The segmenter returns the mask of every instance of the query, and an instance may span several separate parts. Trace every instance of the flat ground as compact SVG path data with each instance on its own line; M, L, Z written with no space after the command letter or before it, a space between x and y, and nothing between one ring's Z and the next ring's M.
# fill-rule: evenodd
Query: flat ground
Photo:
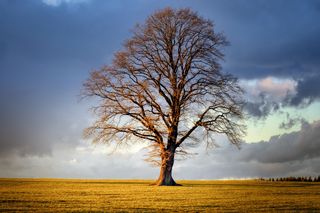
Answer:
M19 211L46 212L51 211L55 212L60 211L95 211L154 212L158 211L173 212L188 211L192 212L233 211L237 212L242 211L249 211L253 212L262 211L268 212L273 211L293 211L320 212L320 183L298 182L277 182L257 181L253 180L247 181L177 181L184 186L168 187L162 187L150 186L151 181L143 180L88 180L66 179L0 179L0 211Z

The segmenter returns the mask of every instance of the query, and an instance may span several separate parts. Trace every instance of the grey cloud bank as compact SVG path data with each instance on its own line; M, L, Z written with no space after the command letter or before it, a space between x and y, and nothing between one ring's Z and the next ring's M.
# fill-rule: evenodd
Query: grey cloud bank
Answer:
M195 150L198 154L186 160L180 161L176 161L174 169L174 174L177 179L214 179L237 178L273 177L286 176L316 176L320 171L320 144L318 139L320 135L320 120L313 123L304 123L301 127L300 131L294 132L280 136L273 136L269 141L250 144L244 143L240 150L229 144L224 137L218 137L219 147L206 152L204 146L199 147ZM56 144L51 156L20 156L22 155L9 156L0 158L0 168L2 172L1 176L10 177L53 177L84 178L133 178L140 179L147 178L151 179L156 177L158 172L158 168L151 167L143 160L147 154L145 149L134 151L115 152L113 155L107 155L112 153L102 145L93 146L83 142L76 145L76 148L66 147Z
M255 161L263 163L279 163L297 161L301 161L315 158L320 157L320 145L319 141L320 135L320 121L317 121L311 124L304 122L302 123L300 131L271 137L268 142L262 142L251 144L246 144L243 150L242 156L240 158L241 160L248 161Z
M239 151L234 147L229 145L225 145L210 152L210 155L204 155L195 159L191 159L181 163L180 167L178 167L179 174L176 175L185 179L192 175L194 179L231 178L241 178L264 177L299 176L317 176L320 171L320 145L319 141L320 131L320 120L311 124L307 123L302 124L300 131L290 133L284 135L271 137L269 141L265 141L251 144L244 143Z

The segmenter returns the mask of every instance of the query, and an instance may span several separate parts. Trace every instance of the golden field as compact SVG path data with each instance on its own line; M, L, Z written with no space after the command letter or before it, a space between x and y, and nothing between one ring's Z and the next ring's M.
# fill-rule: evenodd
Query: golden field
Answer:
M0 211L30 211L35 212L82 211L86 212L90 211L121 212L178 212L184 211L197 212L211 212L215 211L226 212L241 212L246 211L255 212L259 211L270 212L285 211L290 212L294 211L301 212L320 212L320 183L306 182L273 182L253 180L207 181L177 181L184 186L167 187L150 186L151 180L94 180L72 179L0 179Z

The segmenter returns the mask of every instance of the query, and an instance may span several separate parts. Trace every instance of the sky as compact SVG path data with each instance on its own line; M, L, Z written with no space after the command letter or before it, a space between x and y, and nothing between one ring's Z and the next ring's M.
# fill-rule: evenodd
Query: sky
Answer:
M0 173L0 177L26 177L155 179L159 172L159 168L153 167L145 162L147 151L140 145L120 149L114 152L112 147L92 143L82 138L83 129L87 127L95 120L89 109L94 104L93 100L80 101L79 97L83 82L89 77L89 72L111 62L114 53L122 48L124 41L132 36L132 30L136 23L141 23L155 11L168 7L177 8L190 8L206 19L214 21L216 30L224 33L231 45L225 49L225 59L222 63L223 70L236 76L245 91L247 132L240 150L230 144L224 136L216 135L218 147L207 151L204 144L191 150L194 154L187 159L179 159L175 162L173 174L176 179L219 179L294 176L316 176L320 174L320 27L320 1L280 0L233 1L211 0L160 1L152 0L112 0L108 1L92 0L0 0Z

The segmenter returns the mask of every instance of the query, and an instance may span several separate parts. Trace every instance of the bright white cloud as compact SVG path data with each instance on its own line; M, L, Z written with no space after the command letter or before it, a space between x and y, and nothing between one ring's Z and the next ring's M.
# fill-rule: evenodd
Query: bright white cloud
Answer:
M274 101L280 101L289 96L296 94L297 81L290 79L284 79L273 77L266 77L266 78L251 80L243 80L242 79L241 84L244 88L249 99L256 99L263 95L268 99Z
M259 80L257 86L260 91L263 92L267 93L273 96L281 99L287 96L287 95L294 94L297 84L294 80L288 79L279 79L273 77L269 77Z
M80 3L90 1L88 0L42 0L42 2L50 6L58 6L62 4L63 3Z

